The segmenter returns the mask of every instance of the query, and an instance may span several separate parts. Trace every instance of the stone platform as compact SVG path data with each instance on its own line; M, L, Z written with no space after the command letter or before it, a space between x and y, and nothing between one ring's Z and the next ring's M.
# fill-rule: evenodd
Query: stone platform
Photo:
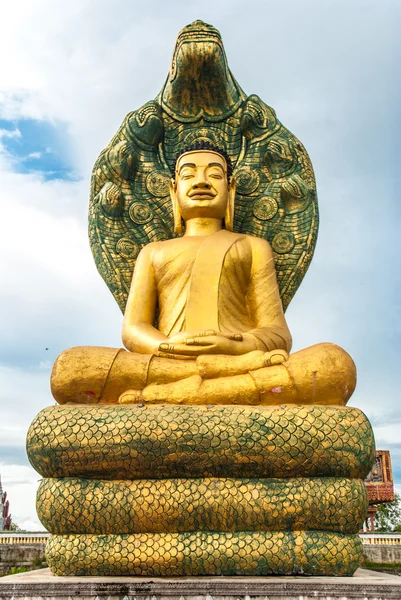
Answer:
M224 600L310 600L317 598L323 600L346 599L363 600L386 600L401 599L401 577L359 569L353 577L248 577L157 578L123 577L54 577L48 568L0 578L0 600L23 598L27 600L52 600L56 598L62 600L88 599L101 600L214 600L218 598Z

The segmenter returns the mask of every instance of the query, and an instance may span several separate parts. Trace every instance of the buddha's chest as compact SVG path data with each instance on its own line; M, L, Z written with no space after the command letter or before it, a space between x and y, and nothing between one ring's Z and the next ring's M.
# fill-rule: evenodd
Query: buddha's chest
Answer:
M159 298L168 297L174 291L174 295L178 292L190 287L191 281L200 277L209 283L201 290L202 295L207 296L211 288L217 285L222 287L226 296L233 292L237 298L242 295L245 299L251 278L252 256L248 245L240 242L233 244L221 258L218 262L212 243L206 256L201 259L199 250L202 241L194 242L187 244L175 244L155 256L153 262L156 286Z

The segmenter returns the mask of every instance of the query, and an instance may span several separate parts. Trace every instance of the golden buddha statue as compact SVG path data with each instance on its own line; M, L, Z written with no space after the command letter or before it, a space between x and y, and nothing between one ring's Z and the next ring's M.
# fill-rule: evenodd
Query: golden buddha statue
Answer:
M228 404L345 404L355 389L356 376L354 363L347 353L334 344L320 344L289 356L291 337L284 315L277 283L272 250L266 239L232 232L234 211L235 185L230 159L223 150L205 143L195 144L177 157L170 189L176 234L180 234L185 223L184 236L145 245L137 260L124 316L122 340L129 353L122 350L86 347L67 350L57 359L51 379L53 396L60 403L129 403L150 402L155 403Z
M168 78L158 97L128 115L106 149L100 155L93 168L89 217L89 237L96 265L124 314L122 339L126 348L78 347L64 351L55 362L51 378L51 390L59 405L46 408L35 417L28 434L27 449L32 466L43 476L37 495L38 516L51 534L46 549L47 562L55 575L175 577L207 575L352 575L361 562L362 548L358 532L366 516L368 501L364 481L374 459L374 440L369 422L360 410L345 406L357 383L355 366L349 355L336 345L324 343L290 354L292 340L284 314L312 259L318 228L318 209L313 169L302 143L278 121L275 112L256 95L246 96L229 70L220 34L214 27L197 20L179 33Z

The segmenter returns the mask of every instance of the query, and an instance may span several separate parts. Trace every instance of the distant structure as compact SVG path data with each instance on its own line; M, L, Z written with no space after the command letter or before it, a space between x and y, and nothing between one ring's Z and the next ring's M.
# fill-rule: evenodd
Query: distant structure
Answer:
M377 505L394 501L395 497L390 452L387 450L377 450L375 462L373 468L365 480L365 484L368 492L369 504L368 514L365 525L367 531L374 532L374 518L377 511Z
M9 502L7 499L7 492L3 492L3 489L1 481L1 475L0 478L0 531L9 531L11 527L11 514L9 514Z

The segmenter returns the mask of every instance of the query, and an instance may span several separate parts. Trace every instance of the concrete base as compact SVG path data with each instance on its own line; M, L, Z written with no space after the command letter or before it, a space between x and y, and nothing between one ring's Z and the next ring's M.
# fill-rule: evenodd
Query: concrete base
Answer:
M0 543L0 575L3 575L8 572L13 567L20 567L22 566L30 569L34 568L34 565L39 566L45 562L45 544L38 544Z
M401 563L401 545L399 544L389 545L391 544L363 544L363 550L364 558L372 562L381 563Z
M118 577L114 578L100 577L57 577L52 575L48 568L4 577L0 578L0 600L8 600L14 598L23 598L27 600L52 600L56 598L62 600L121 600L212 600L219 598L223 600L279 600L285 598L289 600L311 600L317 598L323 600L346 599L363 600L386 600L401 599L401 577L359 569L353 577L248 577L160 578Z

